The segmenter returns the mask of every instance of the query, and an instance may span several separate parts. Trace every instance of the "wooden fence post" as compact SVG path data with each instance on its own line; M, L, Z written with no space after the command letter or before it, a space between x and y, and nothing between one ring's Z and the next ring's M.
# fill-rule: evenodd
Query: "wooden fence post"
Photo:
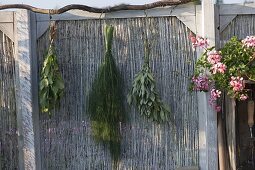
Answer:
M15 68L16 72L16 94L17 116L18 133L19 153L19 170L37 170L41 166L36 166L36 160L35 153L39 148L35 148L35 128L33 118L33 113L34 109L33 106L32 83L32 63L31 32L30 12L26 10L18 10L15 14L15 49L15 60L16 64Z
M208 102L210 92L206 94L202 92L198 94L199 128L199 165L201 170L218 170L218 158L217 137L217 114L211 107ZM216 34L215 7L214 0L202 0L202 4L201 25L198 26L202 27L200 34L204 37L208 38L210 46L214 46L216 41Z

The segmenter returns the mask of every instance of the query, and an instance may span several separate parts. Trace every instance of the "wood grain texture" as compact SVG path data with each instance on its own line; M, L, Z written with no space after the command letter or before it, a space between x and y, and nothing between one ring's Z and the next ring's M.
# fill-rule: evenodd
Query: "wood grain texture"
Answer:
M15 70L14 49L13 42L2 32L0 30L0 169L13 170L18 170L18 147L17 124L16 105L15 96Z
M35 150L34 135L34 131L32 115L32 94L31 71L31 50L30 27L30 18L29 11L25 10L19 10L16 14L16 23L17 31L15 48L16 48L16 78L15 82L16 90L16 98L17 116L19 140L19 169L32 170L36 170L35 159Z
M198 112L197 94L188 92L189 78L193 72L196 55L193 51L188 39L190 30L175 17L157 17L146 19L149 25L145 26L146 18L95 20L63 21L57 21L58 34L57 32L56 46L59 63L66 87L64 99L61 101L60 110L56 110L51 119L45 114L40 113L40 126L42 169L48 170L61 170L65 169L72 170L85 170L103 169L107 170L112 168L109 152L103 145L96 144L92 137L91 130L91 125L86 113L88 106L88 97L91 86L99 66L104 55L103 46L103 36L102 31L106 23L114 26L115 29L113 47L113 55L124 79L124 91L126 95L130 88L135 75L141 68L143 60L143 46L142 31L149 31L149 37L152 47L151 65L157 81L157 88L161 95L164 102L169 105L175 118L176 129L174 130L170 125L158 125L143 117L132 107L130 108L126 103L125 107L129 116L129 121L121 125L122 142L121 161L118 166L118 170L138 170L149 169L172 170L178 167L195 165L198 166ZM48 47L48 32L38 40L38 47L39 67L41 67L43 57Z
M247 36L251 35L255 35L255 28L254 30L255 24L255 15L253 14L249 14L251 15L237 15L228 25L221 33L220 35L220 39L221 47L233 36L237 36L239 40L240 39L244 39Z

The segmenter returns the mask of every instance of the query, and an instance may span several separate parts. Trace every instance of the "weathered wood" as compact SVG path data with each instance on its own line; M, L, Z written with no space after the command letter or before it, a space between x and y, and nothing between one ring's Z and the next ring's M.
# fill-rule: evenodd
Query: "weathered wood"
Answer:
M13 23L14 19L13 14L13 12L9 11L1 11L0 15L1 13L0 18L0 23Z
M6 35L0 30L0 169L14 170L18 170L18 144L17 125L15 91L15 69L14 50L13 41Z
M19 156L19 169L21 170L25 169L26 170L36 170L35 157L34 129L32 115L33 108L32 107L32 99L31 68L31 51L30 20L30 16L28 10L19 10L15 13L16 39L15 45L16 53L15 59L16 61L16 95L17 117L18 126Z
M14 12L5 11L1 11L0 14L0 30L6 34L13 42L14 40Z
M187 90L190 82L189 78L193 72L196 55L193 51L188 37L190 30L180 21L175 17L155 17L151 18L134 18L98 20L57 21L57 29L56 50L61 71L64 78L66 88L64 97L60 105L60 110L57 109L50 120L47 114L40 113L40 125L42 168L58 170L67 169L99 169L106 170L111 169L111 164L110 155L103 145L99 145L93 140L91 130L91 123L88 118L86 113L88 106L88 97L92 82L104 55L103 50L103 41L102 31L106 23L114 26L115 32L113 46L113 53L124 81L124 90L126 95L130 88L135 75L141 68L143 60L143 45L142 32L148 31L151 44L152 42L151 59L151 65L154 74L157 80L157 87L165 103L170 106L171 110L175 117L176 131L169 125L158 125L153 123L140 115L135 109L125 105L129 116L129 121L121 125L122 143L121 160L118 166L118 170L133 169L149 169L172 170L177 167L198 165L198 114L197 97L195 93L191 93ZM43 57L48 47L48 32L38 40L38 55L41 67ZM145 27L145 22L149 23ZM124 96L123 100L127 100Z
M76 9L90 12L97 13L106 13L119 11L128 10L143 10L150 9L158 7L170 6L184 4L190 2L192 2L192 0L162 0L160 1L159 1L142 5L128 5L124 4L111 7L103 8L97 8L84 5L74 4L68 5L59 9L47 9L37 8L29 5L23 4L12 4L0 5L0 10L13 8L24 9L29 10L36 13L47 14L55 15L56 14L61 14L67 12L67 11Z
M220 11L219 11L221 15L242 15L249 14L247 15L251 14L255 14L255 4L253 3L249 3L251 4L224 4L220 5Z
M218 161L217 134L217 115L213 109L208 103L209 99L209 94L201 93L200 92L198 97L199 103L198 101L199 105L198 104L199 110L199 153L200 151L199 157L199 161L200 161L199 165L201 170L217 170L218 168ZM215 44L215 21L213 20L208 19L211 18L211 19L215 18L215 16L214 1L212 0L211 0L202 1L202 36L208 38L209 42L210 42L210 46L214 46Z
M182 167L175 169L178 170L199 170L199 167L195 166L190 166L192 167Z
M237 36L238 39L243 39L247 36L251 35L255 35L255 28L254 30L255 24L255 15L239 15L235 17L220 34L220 46L223 47L226 42L230 40L231 37L236 36Z
M224 139L224 134L223 136L224 131L224 127L222 126L224 126L223 121L221 117L222 117L222 115L218 115L218 144L219 161L219 170L229 170L228 163L229 161L227 155L226 155L228 151L226 148L226 141Z
M0 21L0 31L4 32L4 34L6 34L13 42L14 40L14 34L13 31L14 33L13 25L14 27L13 23L1 23Z
M30 12L30 30L31 50L31 72L32 98L33 124L34 131L35 145L35 152L36 170L41 170L41 161L40 142L40 138L39 119L39 103L38 99L39 83L38 85L39 75L37 71L38 69L37 44L37 35L36 37L37 29L36 14L32 12Z
M220 15L220 32L222 32L231 22L232 21L234 20L237 15L237 14L233 15Z
M231 170L235 170L237 168L236 165L236 158L237 154L236 147L236 112L235 107L236 109L236 103L234 99L230 98L227 95L226 99L225 104L226 102L226 125L227 143L227 149L229 157L230 160L227 162L230 162L230 168Z

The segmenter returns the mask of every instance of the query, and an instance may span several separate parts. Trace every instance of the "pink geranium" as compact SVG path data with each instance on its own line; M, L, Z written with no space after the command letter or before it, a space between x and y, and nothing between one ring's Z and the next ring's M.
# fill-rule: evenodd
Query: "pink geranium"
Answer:
M248 96L245 94L241 94L240 99L240 100L244 100L248 99Z
M198 36L197 39L197 46L203 48L207 48L209 46L207 38L203 38L200 36Z
M194 85L193 90L200 91L208 91L209 89L209 80L207 76L205 75L202 75L198 76L194 76L192 77L192 81Z
M194 34L191 33L189 36L190 39L192 43L193 48L200 47L200 48L204 48L204 49L208 47L209 45L208 40L207 38L203 38L200 36L195 37Z
M217 106L217 104L214 108L216 112L220 112L221 110L221 106Z
M225 73L227 67L226 66L226 65L220 62L219 62L215 64L211 67L212 73L213 74L220 73L224 74L222 73Z
M216 64L220 62L222 57L219 52L214 50L215 51L210 51L206 54L208 55L207 59L210 64Z
M223 93L219 90L217 90L213 88L211 91L211 99L214 100L218 100L216 99L221 97L221 93Z
M232 76L231 78L230 85L233 89L234 92L238 92L243 90L244 88L244 86L243 77L238 77L240 76L236 77Z
M220 112L221 110L221 106L218 106L217 103L217 99L221 97L222 92L221 91L214 88L212 89L211 89L209 102L212 107L213 107L216 112Z
M255 36L247 36L246 38L241 41L242 42L244 46L249 47L255 47Z

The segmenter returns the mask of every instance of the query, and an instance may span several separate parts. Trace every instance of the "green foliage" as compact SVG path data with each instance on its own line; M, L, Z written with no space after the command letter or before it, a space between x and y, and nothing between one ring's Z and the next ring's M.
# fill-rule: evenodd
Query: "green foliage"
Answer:
M106 51L103 63L102 64L99 69L98 75L94 81L91 93L89 99L89 112L90 118L92 122L92 129L93 135L97 142L102 142L108 145L113 159L116 164L118 160L120 155L120 142L121 138L120 133L120 122L124 121L124 116L123 97L121 83L121 78L112 55L111 49L113 36L113 26L106 26L105 31L105 45Z
M132 84L132 88L129 93L128 96L128 102L130 105L133 104L137 107L141 115L143 115L154 121L158 123L165 122L169 120L170 109L165 105L161 101L159 95L156 91L155 85L156 85L153 75L149 66L149 51L147 41L145 43L145 62L141 71L136 75L134 80Z
M40 79L39 90L40 104L40 108L42 112L48 112L51 117L51 112L59 102L63 94L64 88L64 82L61 76L58 65L57 60L57 58L54 47L51 43L47 55L45 58L41 72Z
M254 54L255 50L254 46L248 46L244 43L250 39L239 41L235 36L230 39L218 53L218 54L222 56L218 64L224 64L226 69L222 72L212 72L215 67L216 63L212 63L208 60L212 60L210 57L210 52L214 51L214 47L205 49L205 53L199 58L196 64L195 69L194 77L204 76L209 78L207 83L212 87L212 86L221 91L226 91L228 95L235 98L240 100L244 100L243 96L247 96L247 92L245 88L245 84L242 80L250 80L255 81L255 71L254 62L255 56ZM202 85L200 84L196 84L195 85L193 81L190 88L194 90L196 85ZM238 79L239 86L243 86L240 88L235 88L237 80L234 79Z
M169 108L160 101L160 98L155 88L155 81L148 65L146 64L145 64L142 69L135 77L132 88L129 94L128 95L128 103L131 104L135 104L139 111L141 115L147 116L150 119L159 123L164 122L169 120L169 115L170 111Z
M228 67L228 72L227 72L229 75L238 76L246 75L253 76L249 73L255 71L255 69L254 67L250 67L251 61L253 60L252 56L254 51L254 48L249 48L244 46L237 38L238 37L232 37L229 42L227 42L223 48L221 50L222 56L224 56L222 60Z

